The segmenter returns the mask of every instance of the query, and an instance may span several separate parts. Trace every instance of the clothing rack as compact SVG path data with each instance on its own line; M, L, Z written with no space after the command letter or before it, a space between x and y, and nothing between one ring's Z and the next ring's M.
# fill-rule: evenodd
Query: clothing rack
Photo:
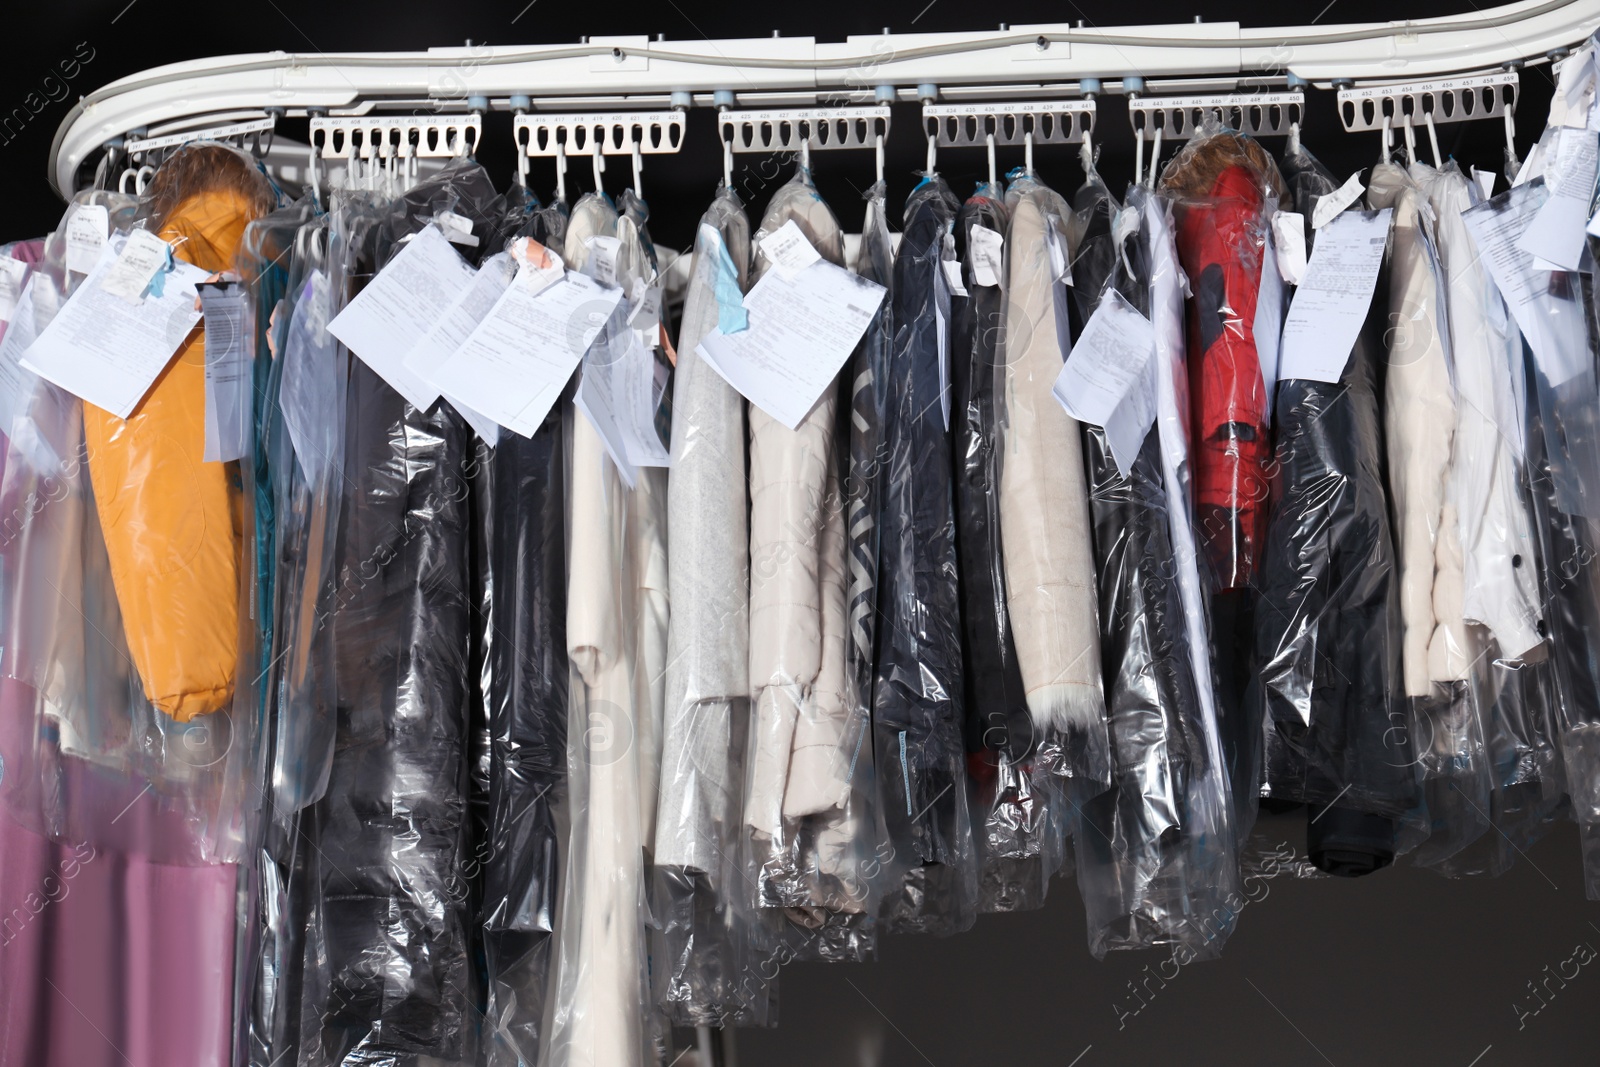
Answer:
M1174 94L1260 92L1311 86L1361 92L1377 88L1378 107L1395 116L1431 91L1393 83L1468 75L1499 77L1526 65L1553 62L1600 26L1600 0L1523 0L1450 17L1335 26L1245 27L1233 22L1102 28L1056 23L975 32L857 35L838 43L800 37L678 41L644 35L592 36L575 45L438 47L422 52L304 54L280 52L202 59L164 66L118 80L77 101L51 143L49 181L65 197L84 185L84 164L103 151L219 126L278 118L387 119L414 125L418 115L558 112L580 124L584 112L685 111L691 108L803 108L919 102L934 106L978 102L1089 99L1100 93L1143 99L1132 111L1148 122L1158 102L1171 119L1185 107ZM306 160L306 147L287 144L266 151L287 177ZM1346 129L1377 128L1382 114L1367 110L1371 127L1343 118ZM604 153L633 154L631 145L608 138Z

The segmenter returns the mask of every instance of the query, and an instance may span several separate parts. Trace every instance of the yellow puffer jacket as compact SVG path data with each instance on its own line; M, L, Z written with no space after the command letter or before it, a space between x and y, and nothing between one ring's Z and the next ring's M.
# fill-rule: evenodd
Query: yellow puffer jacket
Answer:
M205 410L205 350L203 330L197 327L131 417L125 421L86 402L84 416L89 471L130 651L149 701L180 722L228 707L233 694L239 650L240 555L243 515L237 463L203 462ZM230 267L246 226L264 211L260 196L242 191L236 174L233 181L201 188L177 201L161 222L160 237L176 244L175 255L205 270L218 273Z

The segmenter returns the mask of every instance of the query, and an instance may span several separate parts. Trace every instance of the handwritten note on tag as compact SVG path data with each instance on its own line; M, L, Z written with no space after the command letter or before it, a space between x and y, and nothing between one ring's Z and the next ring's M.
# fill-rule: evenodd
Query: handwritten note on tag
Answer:
M464 343L435 373L433 380L448 397L457 398L478 413L523 436L532 437L622 298L621 289L604 286L585 274L568 271L562 281L535 292L515 279Z
M1321 229L1358 200L1365 191L1361 181L1361 171L1356 171L1338 190L1319 197L1313 210L1312 225L1314 229Z
M67 223L65 235L67 270L86 275L94 270L100 258L102 250L109 236L109 211L104 205L86 204L78 206Z
M1082 423L1103 427L1120 473L1127 477L1156 416L1158 384L1153 373L1154 329L1150 321L1113 289L1106 292L1074 345L1051 390L1068 414Z
M183 261L175 261L159 295L152 291L141 303L132 304L102 289L99 283L112 267L112 256L105 256L24 354L22 365L78 397L124 419L130 415L170 361L200 318L196 287L208 273ZM121 237L110 245L111 252L120 252Z
M1004 237L996 231L980 225L975 225L970 228L968 236L968 248L974 283L979 286L993 287L999 285L1004 274L1003 259Z
M790 277L769 270L742 300L748 315L748 329L725 335L719 327L706 336L696 352L746 398L793 430L801 422L833 380L869 324L887 291L883 287L824 260Z
M1339 380L1370 307L1383 257L1392 209L1373 212L1345 212L1319 231L1304 277L1295 294L1281 333L1280 379L1298 378L1333 383Z
M430 225L419 232L328 325L328 330L416 408L426 410L437 398L439 392L405 365L406 355L448 312L474 280L476 271L455 251L439 229Z

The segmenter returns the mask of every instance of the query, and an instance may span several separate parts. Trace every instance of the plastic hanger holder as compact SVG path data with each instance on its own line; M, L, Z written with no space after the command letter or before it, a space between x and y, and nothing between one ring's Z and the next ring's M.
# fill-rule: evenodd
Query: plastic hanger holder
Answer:
M681 110L659 111L552 114L520 114L515 116L514 137L529 157L592 155L596 142L604 155L633 155L636 147L640 154L676 153L682 148L686 126L685 115Z
M878 136L888 139L892 110L887 106L865 107L823 107L765 110L727 110L719 114L719 134L735 153L761 153L798 152L804 147L814 150L852 149L873 149Z
M1223 94L1171 96L1130 96L1128 100L1129 120L1136 134L1157 135L1167 140L1189 140L1199 133L1208 115L1218 116L1224 124L1252 137L1287 136L1292 125L1305 122L1305 100L1303 90L1292 89L1272 92L1239 92Z
M123 148L130 157L137 157L153 152L158 152L199 141L210 141L226 143L237 143L241 148L251 138L259 151L262 135L273 133L277 118L270 116L264 118L190 130L163 136L139 138L129 138Z
M1500 118L1514 113L1520 89L1517 71L1510 70L1481 75L1444 78L1407 83L1340 88L1337 95L1339 116L1347 133L1380 130L1386 115L1396 126L1409 114L1423 120L1430 119L1433 124Z
M373 158L376 148L386 144L409 146L408 153L421 158L465 157L481 141L482 127L481 116L474 114L417 116L316 117L311 120L309 137L324 159Z
M983 102L952 104L923 104L922 115L926 132L935 137L939 147L987 147L991 136L994 146L1025 145L1029 131L1035 145L1080 143L1093 132L1097 114L1095 102L1092 98L1055 101Z

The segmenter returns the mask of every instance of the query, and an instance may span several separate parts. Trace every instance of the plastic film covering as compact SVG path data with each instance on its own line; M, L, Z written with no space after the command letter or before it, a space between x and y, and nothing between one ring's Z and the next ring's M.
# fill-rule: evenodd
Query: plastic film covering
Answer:
M1216 129L1187 143L1164 171L1160 189L1175 202L1178 248L1190 283L1189 334L1196 515L1217 592L1246 588L1259 571L1267 514L1267 476L1271 445L1268 425L1271 412L1255 338L1255 318L1267 232L1266 199L1283 195L1282 180L1269 155L1253 140L1235 131Z
M1185 483L1169 488L1164 427L1158 422L1147 435L1126 477L1120 473L1103 429L1085 427L1100 595L1101 642L1114 766L1113 788L1080 806L1078 878L1088 911L1090 947L1098 958L1110 949L1182 945L1193 957L1216 955L1232 927L1238 888L1230 793L1218 751L1208 679L1191 650L1191 622L1182 593L1191 592L1199 639L1204 637ZM1132 190L1138 200L1120 211L1093 173L1076 199L1084 233L1073 262L1075 327L1081 330L1101 293L1112 286L1141 312L1166 310L1166 343L1151 355L1150 373L1173 413L1179 393L1174 375L1186 369L1168 353L1180 335L1173 297L1181 284L1164 208L1143 190ZM1187 450L1180 447L1171 464L1174 479L1180 477ZM1176 551L1180 536L1189 554ZM1208 689L1203 705L1199 684Z
M259 932L248 957L255 984L247 1037L249 1062L263 1064L288 1045L287 1031L297 1026L298 999L282 996L284 976L297 973L303 946L300 930L291 922L290 894L306 887L295 869L297 812L325 791L335 737L337 706L331 620L334 549L341 492L346 355L324 330L331 301L328 219L303 200L255 221L246 231L235 265L252 298L256 349L271 358L257 361L256 417L259 432L256 553L262 564L261 602L273 607L263 626L263 702L273 729L268 781L273 811L250 874Z
M0 985L16 994L11 1015L0 1028L0 1061L109 1065L130 1056L219 1067L234 1060L238 862L247 856L261 797L254 661L260 646L248 610L257 571L243 531L255 521L251 462L200 464L204 433L203 332L186 337L155 388L129 420L109 420L94 437L104 454L95 481L83 403L26 372L13 379L15 408L7 411L0 472L0 584L6 599L0 622L0 766L0 833L6 857L0 866L7 915L46 873L70 871L78 892L55 901L52 921L20 932L8 925ZM229 267L239 232L225 203L236 182L263 195L241 207L246 213L271 206L271 192L240 177L235 154L212 176L190 149L152 181L153 202L95 190L75 196L59 229L44 241L10 247L10 255L32 266L4 337L12 363L80 287L84 276L65 267L68 221L90 205L104 210L113 236L137 227L194 239L186 257L216 271ZM170 566L196 544L196 515L217 502L222 488L222 526L201 550L212 565L204 593L220 599L178 619L140 617L165 610L127 566L141 550L147 563ZM191 641L198 670L224 683L203 704L163 701L186 722L153 705L148 694L182 696ZM105 939L105 908L139 907L139 929ZM90 1042L69 1036L83 1029L80 1015L50 1007L88 1002L106 1007ZM116 491L126 508L101 509L98 495ZM131 966L114 975L103 965L108 951Z
M0 791L15 822L41 835L170 865L236 863L246 856L260 793L255 675L259 641L249 612L256 570L243 531L254 522L252 465L203 463L204 331L195 329L130 420L115 420L44 381L26 374L10 427L0 499L6 518L0 544L5 605L3 671L18 683L0 738L5 771ZM35 259L24 300L6 333L13 356L43 330L84 279L65 265L67 225L90 204L106 211L113 234L144 227L183 241L175 253L217 272L229 267L245 223L272 204L270 188L235 152L219 156L189 148L158 173L144 201L95 190L78 195ZM190 592L213 603L169 605L136 570L141 566L183 569L192 552L206 556ZM184 722L153 704L149 694L177 696L194 677L190 668L216 681L200 704L166 701ZM148 819L119 818L135 799L153 808Z
M306 931L300 966L284 983L299 993L297 1063L352 1066L472 1062L476 1044L469 892L463 876L468 846L468 734L472 703L472 446L469 428L448 404L418 412L363 362L350 359L346 392L344 451L332 619L338 701L336 738L326 794L303 812L294 830L302 889L291 889L290 925ZM334 310L398 251L399 242L447 210L466 217L480 233L493 234L505 211L483 168L462 160L394 198L377 192L341 194L334 208L330 249Z
M678 341L672 412L672 462L668 503L669 581L671 603L661 781L655 836L652 908L657 929L651 969L656 998L677 1025L759 1024L767 1021L772 985L752 967L751 902L740 863L744 756L749 726L749 554L745 400L695 352L701 340L734 311L749 280L751 228L741 201L724 187L701 219Z
M1564 778L1560 785L1568 792L1581 835L1586 891L1590 899L1600 899L1600 760L1600 650L1600 604L1595 561L1599 541L1595 521L1566 511L1560 468L1573 456L1550 452L1551 426L1573 409L1558 406L1530 352L1525 360L1530 383L1526 461L1534 512L1539 564L1546 596L1544 620L1549 630L1555 703L1554 728L1561 745ZM1575 274L1567 280L1577 287Z
M744 814L756 901L761 908L785 908L779 937L785 954L798 958L856 961L874 952L874 926L860 882L870 856L870 828L860 776L868 723L851 715L850 685L845 670L847 602L845 514L838 465L834 455L837 390L827 390L794 431L754 406L749 408L750 563L749 670L752 705ZM842 237L832 212L820 198L803 167L775 193L762 220L755 243L792 220L824 259L842 266ZM771 264L758 253L755 273L759 278Z
M955 228L956 245L963 254L969 298L955 302L950 359L951 427L960 583L967 762L975 834L981 857L979 911L1002 912L1042 908L1049 880L1066 862L1066 804L1051 766L1053 735L1033 729L1006 604L1000 522L995 389L1004 351L1004 294L992 263L978 270L975 247L974 231L979 227L1003 237L1008 222L1002 187L983 185L961 207Z
M909 197L895 266L894 305L895 333L885 429L886 470L879 580L880 634L874 698L874 737L881 808L893 856L889 869L898 883L879 908L888 930L950 934L969 927L976 918L978 875L965 766L960 600L951 446L946 424L945 366L953 302L943 262L959 202L938 176L928 176Z
M487 563L482 675L487 735L483 837L473 854L483 878L479 912L487 983L482 1060L490 1067L510 1067L538 1061L558 897L561 842L564 838L569 667L567 649L566 449L562 405L556 404L532 437L503 432L490 455L480 456L478 489ZM565 231L566 205L508 209L506 225L560 254Z
M1111 770L1102 681L1093 538L1079 424L1066 413L1051 391L1070 347L1068 279L1079 223L1064 199L1029 174L1016 174L1007 192L1006 289L1004 303L1004 352L996 382L1000 519L1006 597L1020 669L1034 730L1061 738L1057 772L1080 780L1086 796L1110 782Z
M667 530L665 471L641 469L634 489L627 488L593 425L584 416L569 414L567 643L571 677L567 741L571 836L562 885L547 1053L541 1061L551 1065L641 1065L654 1059L647 961L645 862L648 826L656 817L655 795L642 787L647 765L658 760L653 719L664 698L664 655L667 645L665 541ZM627 292L634 280L655 281L635 216L620 215L605 197L590 194L574 206L563 246L569 269L597 273L597 251L616 241L615 277ZM585 361L604 357L627 338L626 303L605 323Z
M1416 795L1410 724L1400 680L1400 613L1397 568L1384 489L1376 375L1387 311L1386 286L1381 276L1375 300L1337 383L1288 378L1277 385L1272 504L1255 614L1258 710L1265 770L1259 786L1261 798L1310 804L1307 844L1314 864L1330 873L1357 876L1393 863L1400 817L1414 806ZM1295 206L1308 220L1316 200L1339 185L1310 154L1297 147L1283 158Z

